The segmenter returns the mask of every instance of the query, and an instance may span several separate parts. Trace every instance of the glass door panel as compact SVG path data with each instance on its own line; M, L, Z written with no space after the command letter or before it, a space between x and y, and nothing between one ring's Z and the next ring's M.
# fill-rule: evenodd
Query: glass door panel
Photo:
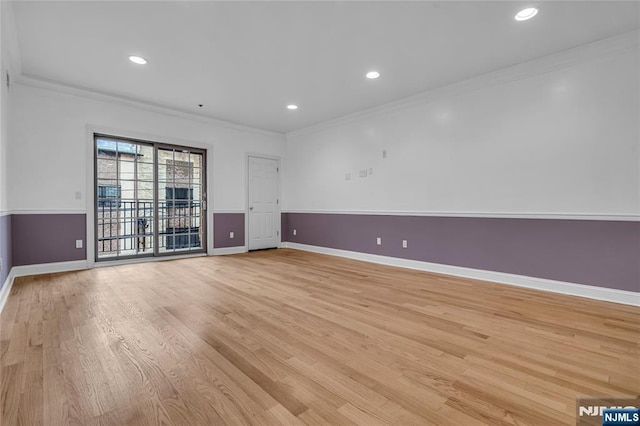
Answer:
M203 251L206 239L203 216L205 208L204 175L202 167L204 163L204 152L196 150L171 147L158 147L158 246L160 254L183 252Z
M95 210L96 260L106 260L187 252L205 251L206 233L206 222L205 151L127 140L95 135Z
M153 198L141 202L140 186L142 182L140 170L150 169L153 174L153 145L96 136L95 140L96 210L96 260L135 257L153 254ZM142 177L153 186L153 175L146 174Z

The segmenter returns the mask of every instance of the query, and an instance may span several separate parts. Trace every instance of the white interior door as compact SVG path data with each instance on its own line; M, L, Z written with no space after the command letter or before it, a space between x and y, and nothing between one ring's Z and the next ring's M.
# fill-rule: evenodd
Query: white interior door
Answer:
M249 156L249 177L248 200L249 206L248 219L249 229L248 234L249 250L254 250L278 247L279 238L280 216L278 194L278 160Z

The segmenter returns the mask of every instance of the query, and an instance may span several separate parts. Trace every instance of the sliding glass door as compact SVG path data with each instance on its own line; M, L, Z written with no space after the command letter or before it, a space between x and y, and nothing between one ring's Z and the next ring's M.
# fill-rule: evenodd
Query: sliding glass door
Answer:
M159 242L158 246L160 253L169 253L202 249L205 240L202 215L204 202L204 156L202 151L172 147L159 147L157 152L158 158L158 228Z
M110 260L183 253L205 252L206 246L206 204L205 151L196 149L95 135L95 214L96 260Z

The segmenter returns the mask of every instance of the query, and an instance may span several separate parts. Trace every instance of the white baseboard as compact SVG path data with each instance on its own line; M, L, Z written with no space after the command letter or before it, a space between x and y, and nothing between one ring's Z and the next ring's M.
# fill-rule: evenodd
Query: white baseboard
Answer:
M213 255L227 255L244 253L248 252L245 246L238 246L236 247L214 248L213 253Z
M16 277L35 275L51 273L64 272L88 269L87 260L81 260L79 261L73 261L41 264L18 266L14 266L11 271L14 275Z
M12 267L0 291L0 313L1 313L12 288L15 278L25 276L72 271L87 269L87 263L84 259L80 261L75 261L51 263L31 265L17 266Z
M9 295L15 278L14 273L14 268L12 268L6 278L4 282L0 291L0 314L4 307Z
M302 244L288 242L282 244L282 248L289 248L342 257L369 262L424 271L487 281L539 290L576 296L629 305L640 306L640 293L634 292L552 280L499 272L490 271L419 261L384 256Z

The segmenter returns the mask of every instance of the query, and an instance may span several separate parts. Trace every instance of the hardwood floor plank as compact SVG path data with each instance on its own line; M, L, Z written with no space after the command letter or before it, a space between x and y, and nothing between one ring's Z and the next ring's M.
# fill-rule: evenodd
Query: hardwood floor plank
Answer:
M2 360L2 366L5 367L23 362L25 358L28 341L27 336L27 322L16 322L13 326L10 340L7 343L7 350Z
M245 254L126 265L16 279L0 320L1 424L156 425L349 425L574 425L576 397L640 395L640 308L284 249Z
M14 363L0 369L0 377L2 381L1 395L2 408L0 420L2 420L2 424L13 424L17 423L18 411L20 403L21 390L20 381L23 367L23 363Z
M18 409L18 413L17 424L24 425L35 426L44 425L43 414L43 394L42 389L33 389L22 393L20 397L20 401Z

